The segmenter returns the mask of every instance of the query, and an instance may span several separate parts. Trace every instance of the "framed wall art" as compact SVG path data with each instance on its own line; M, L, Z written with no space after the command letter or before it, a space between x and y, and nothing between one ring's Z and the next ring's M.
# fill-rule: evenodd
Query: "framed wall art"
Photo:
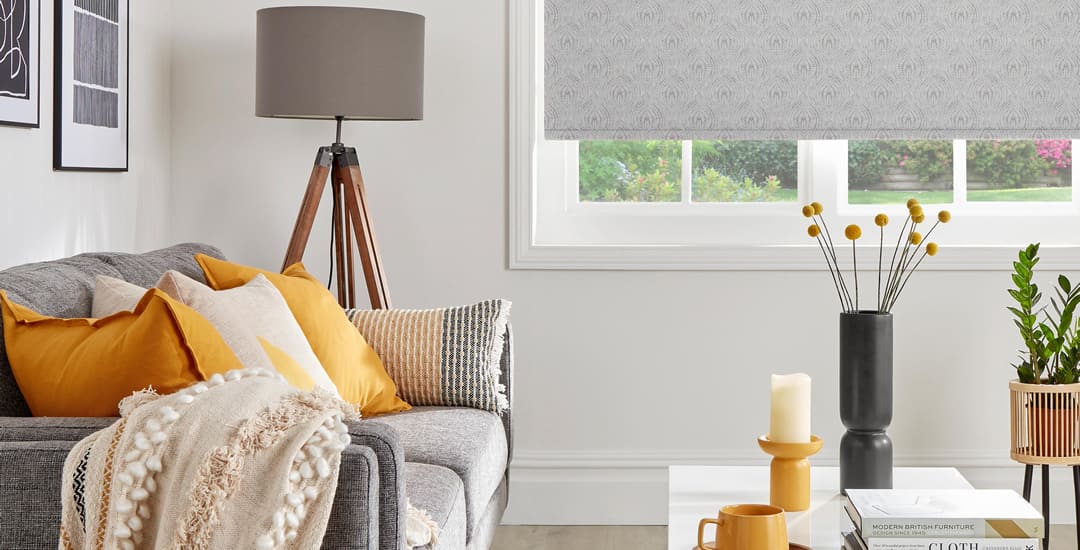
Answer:
M54 109L54 169L62 170L126 171L128 167L129 41L128 0L56 0L55 14Z
M0 0L0 125L40 127L40 95L39 91L40 71L40 0Z

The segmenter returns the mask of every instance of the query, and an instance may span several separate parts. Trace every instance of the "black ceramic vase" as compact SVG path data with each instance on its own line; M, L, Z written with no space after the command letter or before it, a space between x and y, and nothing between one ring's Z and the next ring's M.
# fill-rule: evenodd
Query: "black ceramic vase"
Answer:
M839 342L840 346L840 417L847 430L840 443L840 482L842 491L851 488L891 489L893 482L893 454L892 443L886 432L892 420L893 402L893 319L891 314L872 311L860 311L853 313L845 312L840 314Z

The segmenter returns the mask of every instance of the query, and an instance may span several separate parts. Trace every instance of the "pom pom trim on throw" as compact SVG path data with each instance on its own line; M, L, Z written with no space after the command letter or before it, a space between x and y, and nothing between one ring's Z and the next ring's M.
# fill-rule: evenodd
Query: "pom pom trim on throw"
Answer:
M314 484L330 476L332 469L327 456L337 456L351 442L343 413L336 412L324 419L315 432L294 454L288 476L288 489L279 508L272 516L270 529L256 540L256 550L272 550L281 546L287 541L294 541L298 535L297 529L306 516L308 504L320 497L318 489Z
M116 513L117 524L112 533L122 550L133 550L142 539L143 520L149 520L152 511L147 501L157 488L156 474L162 471L163 444L168 438L167 432L182 415L172 405L163 405L146 422L142 430L134 433L131 442L134 448L126 453L122 458L117 479L122 486L120 498L113 502L113 509ZM179 406L184 408L194 402L195 398L208 390L208 385L212 387L225 383L226 378L216 373L208 382L198 382L174 394ZM120 402L121 415L126 417L137 408L168 396L160 396L152 387L134 393ZM281 377L265 369L240 369L228 372L231 380L254 377Z

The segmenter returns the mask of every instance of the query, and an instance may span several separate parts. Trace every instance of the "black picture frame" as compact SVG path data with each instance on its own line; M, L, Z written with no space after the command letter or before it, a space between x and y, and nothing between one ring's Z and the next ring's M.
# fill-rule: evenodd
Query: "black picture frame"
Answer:
M53 170L108 172L125 172L129 170L130 125L130 0L55 0L54 18L54 87L53 136Z
M40 85L41 57L41 43L40 0L0 0L0 126L40 128L41 89ZM23 22L17 27L27 34L12 37L6 36L17 25L9 18L17 18ZM19 90L21 81L23 90Z

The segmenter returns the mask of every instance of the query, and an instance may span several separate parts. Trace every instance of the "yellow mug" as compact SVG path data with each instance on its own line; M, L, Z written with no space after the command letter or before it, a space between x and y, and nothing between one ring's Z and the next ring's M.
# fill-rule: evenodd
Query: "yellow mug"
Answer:
M699 521L697 550L789 550L789 545L784 510L778 507L760 504L727 505L721 509L717 519L705 518ZM710 524L716 524L716 546L704 544L704 528Z

